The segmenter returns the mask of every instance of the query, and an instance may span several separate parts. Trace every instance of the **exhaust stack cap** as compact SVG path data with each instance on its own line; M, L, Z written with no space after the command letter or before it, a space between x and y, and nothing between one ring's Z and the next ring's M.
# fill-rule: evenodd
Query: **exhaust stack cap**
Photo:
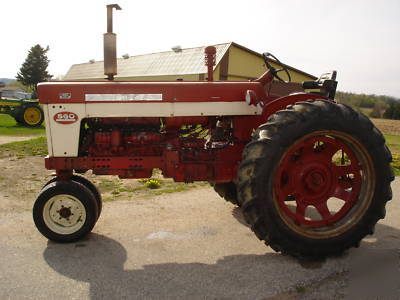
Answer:
M117 74L117 67L116 44L116 35L113 31L113 7L117 10L121 10L121 7L117 4L111 4L107 6L107 33L103 34L104 40L104 73L107 77L108 80L113 80L115 75Z

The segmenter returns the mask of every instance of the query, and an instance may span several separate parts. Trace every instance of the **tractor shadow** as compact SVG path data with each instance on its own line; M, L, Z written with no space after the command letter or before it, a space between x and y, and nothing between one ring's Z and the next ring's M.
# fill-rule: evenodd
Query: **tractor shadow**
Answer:
M62 275L77 281L88 283L90 287L90 299L97 299L207 299L264 299L278 295L282 292L287 296L289 291L290 297L285 299L298 299L290 298L299 286L315 285L333 274L346 274L352 261L358 256L363 255L366 261L376 258L373 250L396 251L400 248L400 233L398 229L384 225L377 224L375 236L364 240L359 249L351 249L341 256L319 261L303 261L279 254L273 253L267 253L263 255L250 254L223 256L213 264L197 263L151 263L152 256L150 247L145 257L137 257L134 250L130 250L128 259L128 253L122 244L115 240L104 236L92 233L86 240L70 244L57 244L49 241L43 255L46 262L53 270ZM337 290L337 282L332 290L333 296L342 295L343 289ZM123 266L129 261L129 270ZM327 292L322 289L321 293Z

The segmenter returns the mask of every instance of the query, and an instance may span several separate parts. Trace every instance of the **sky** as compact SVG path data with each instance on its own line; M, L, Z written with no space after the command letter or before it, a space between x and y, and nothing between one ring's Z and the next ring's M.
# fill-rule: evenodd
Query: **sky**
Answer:
M114 0L71 0L67 1L45 0L0 0L1 17L0 77L14 78L25 59L30 48L37 44L50 47L48 54L50 61L48 72L57 77L65 75L72 64L87 62L92 59L103 60L102 34L106 32L106 4L119 3L122 11L114 11L114 31L117 35L117 54L120 58L124 54L135 55L169 50L176 45L186 48L223 43L232 41L258 52L271 52L284 63L316 76L330 70L338 70L338 90L342 91L400 97L400 0L394 0L301 0L200 0L148 0L144 1Z

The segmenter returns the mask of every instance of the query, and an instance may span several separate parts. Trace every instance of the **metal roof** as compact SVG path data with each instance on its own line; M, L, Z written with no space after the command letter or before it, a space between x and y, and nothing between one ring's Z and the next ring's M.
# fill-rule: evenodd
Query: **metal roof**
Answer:
M204 74L208 72L204 62L204 50L206 46L200 47L183 49L178 52L171 51L156 53L133 56L126 58L117 58L118 73L115 78L135 77L144 76L177 75L192 74ZM105 78L103 66L103 61L97 61L80 64L76 64L71 66L64 79L65 80L100 79ZM232 43L214 45L217 51L216 56L216 66L220 61L231 45Z

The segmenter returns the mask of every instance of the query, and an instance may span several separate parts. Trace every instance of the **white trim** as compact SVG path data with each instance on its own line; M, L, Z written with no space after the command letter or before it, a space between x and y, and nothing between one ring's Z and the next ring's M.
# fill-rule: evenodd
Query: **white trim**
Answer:
M160 94L85 94L85 101L162 101L164 95Z
M43 105L44 115L45 116L46 132L47 143L48 153L49 156L53 156L53 151L52 138L50 122L50 118L49 114L48 105Z
M238 101L234 102L175 102L147 103L91 103L90 105L86 105L86 117L163 117L186 116L223 116L246 115L261 115L262 111L261 107L249 105L244 101Z

